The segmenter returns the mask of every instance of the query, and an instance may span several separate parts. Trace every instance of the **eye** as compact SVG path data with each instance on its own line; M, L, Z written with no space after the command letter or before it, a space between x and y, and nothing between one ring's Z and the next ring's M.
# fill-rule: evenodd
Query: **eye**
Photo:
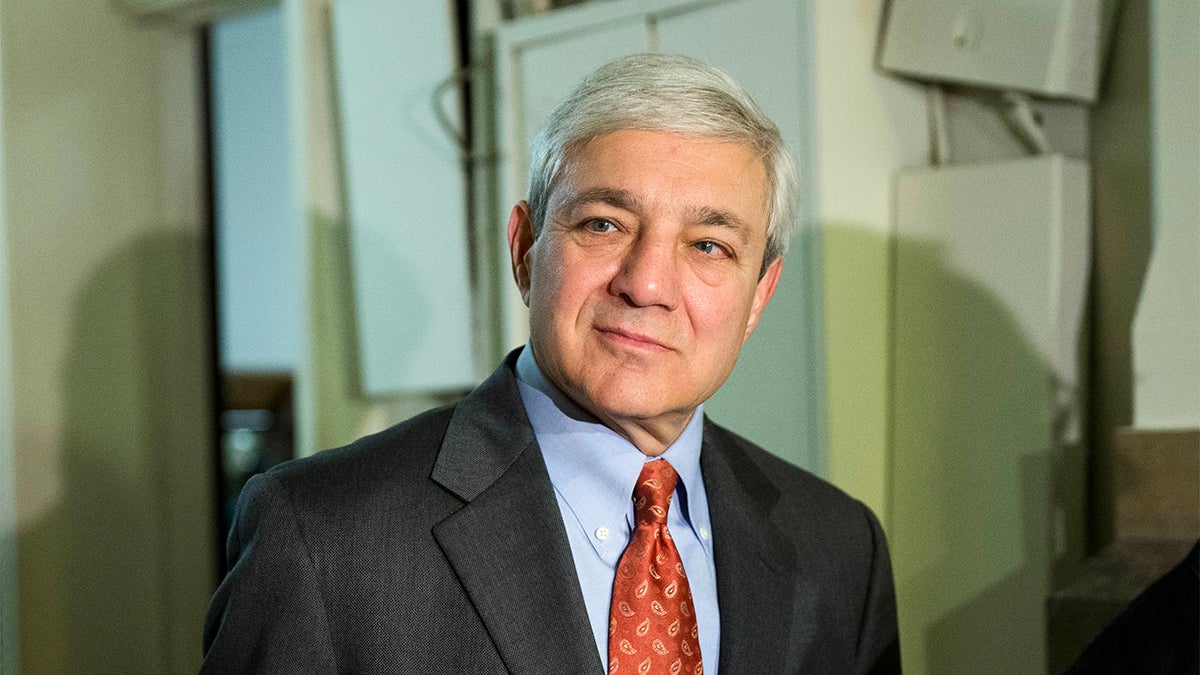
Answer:
M692 246L707 256L716 257L730 257L729 251L719 244L709 240L703 240L696 243Z
M608 220L600 218L587 220L583 225L584 228L591 232L598 233L605 233L617 230L615 224Z

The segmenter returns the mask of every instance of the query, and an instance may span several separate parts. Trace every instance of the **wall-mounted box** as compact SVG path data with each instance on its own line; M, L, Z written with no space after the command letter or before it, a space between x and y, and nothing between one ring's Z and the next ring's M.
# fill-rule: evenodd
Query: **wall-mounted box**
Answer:
M935 254L947 273L985 290L1007 311L1034 351L1068 385L1077 381L1074 361L1090 264L1090 188L1088 163L1056 155L1005 161L904 170L896 178L895 192L898 288L902 293L909 262L906 252L919 246Z
M890 532L898 601L906 631L939 636L924 653L906 655L906 666L949 672L1044 672L1046 641L1045 601L1058 562L1082 556L1083 500L1085 472L1078 426L1084 398L1079 386L1080 334L1090 258L1088 165L1056 155L987 163L903 170L895 179L894 290L892 345Z
M1116 0L892 0L884 29L880 63L883 69L920 80L944 81L1020 91L1051 97L1094 102L1097 96L1105 51L1115 14Z

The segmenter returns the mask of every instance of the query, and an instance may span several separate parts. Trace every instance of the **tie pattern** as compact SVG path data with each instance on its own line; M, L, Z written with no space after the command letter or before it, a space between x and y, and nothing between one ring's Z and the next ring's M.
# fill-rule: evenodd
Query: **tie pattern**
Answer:
M611 605L609 635L609 675L703 675L696 617L690 589L679 553L667 528L667 512L679 476L669 462L659 459L644 464L633 493L636 521L634 533L618 564Z

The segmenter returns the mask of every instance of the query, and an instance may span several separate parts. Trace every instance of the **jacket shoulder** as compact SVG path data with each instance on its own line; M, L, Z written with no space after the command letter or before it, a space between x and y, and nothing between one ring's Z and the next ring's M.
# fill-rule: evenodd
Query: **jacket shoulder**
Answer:
M401 486L417 482L427 483L455 407L451 405L428 411L377 433L362 437L347 445L322 451L308 457L286 461L270 469L267 474L278 482L294 499L301 497L303 502L333 500L344 505L347 497L367 491L374 485Z
M810 518L816 515L835 516L848 516L860 522L867 508L864 504L824 479L764 449L753 442L718 424L709 421L707 432L711 440L733 450L733 454L746 461L757 470L754 474L761 477L769 488L778 491L780 507L803 510Z

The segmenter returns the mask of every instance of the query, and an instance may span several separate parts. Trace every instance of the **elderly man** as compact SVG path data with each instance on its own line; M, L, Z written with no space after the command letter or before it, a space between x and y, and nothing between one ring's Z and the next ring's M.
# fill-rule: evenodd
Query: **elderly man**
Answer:
M205 627L205 671L591 674L614 673L738 674L888 672L900 668L892 577L883 534L865 506L705 418L701 407L726 379L777 286L794 212L795 172L775 126L731 79L689 58L645 54L619 60L596 71L551 115L534 144L529 201L516 204L507 227L513 274L530 312L530 341L466 398L343 448L275 468L246 486L229 540L231 570L214 597Z

